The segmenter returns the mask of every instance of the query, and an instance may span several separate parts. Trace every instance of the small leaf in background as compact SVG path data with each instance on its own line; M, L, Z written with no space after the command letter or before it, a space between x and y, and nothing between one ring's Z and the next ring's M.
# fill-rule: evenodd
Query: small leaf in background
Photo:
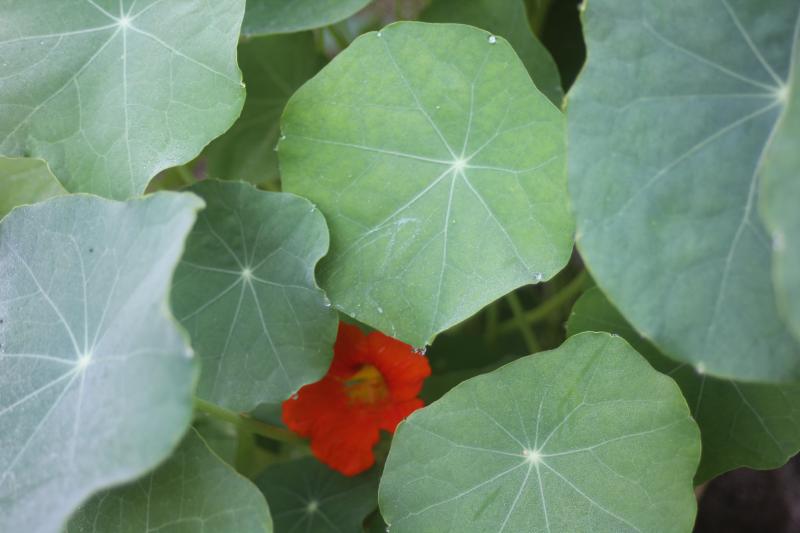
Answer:
M606 334L586 333L569 338L560 348L518 360L488 374L465 381L436 402L412 415L398 428L381 482L379 496L381 512L393 533L488 531L619 532L623 531L684 532L692 528L696 504L691 482L700 454L699 434L676 384L656 371L622 339Z
M309 533L360 533L365 519L377 506L377 491L380 472L376 468L354 477L343 476L309 457L268 467L255 481L266 497L272 512L276 533L290 533L294 531Z
M791 381L800 378L800 346L779 318L770 273L771 243L757 215L758 168L766 143L786 102L783 95L800 7L796 0L770 0L762 2L735 2L728 0L676 0L668 2L641 2L637 0L593 0L586 3L583 18L589 60L569 96L570 187L577 218L577 245L597 284L634 327L665 354L716 376L749 381Z
M420 20L427 22L453 22L472 25L486 30L506 38L519 56L537 87L557 106L561 105L563 94L560 77L555 63L550 55L534 34L529 23L524 0L505 0L501 2L494 0L434 0L421 15Z
M340 21L354 14L368 4L372 0L336 0L332 1L306 0L247 0L246 10L242 27L242 35L246 37L273 34L290 33L327 26Z
M146 532L181 533L207 532L212 533L269 533L273 531L269 508L255 485L237 473L212 452L197 432L192 429L170 459L152 473L130 484L98 494L78 510L69 522L66 533L133 533Z
M0 154L43 157L66 189L123 199L143 192L149 180L160 170L191 160L210 140L226 131L238 115L245 97L234 53L244 9L244 0L188 0L179 2L120 0L107 9L93 1L6 0L0 3L4 23L0 29L0 55L3 59L3 83L0 87Z
M250 411L261 403L274 403L286 399L301 387L322 377L330 364L337 323L336 315L314 278L314 266L327 251L328 237L324 218L309 201L291 194L260 191L247 183L207 180L187 189L205 199L207 204L189 238L173 284L172 306L176 316L191 335L193 347L202 361L201 377L197 393L198 397L235 411Z
M170 279L202 201L190 194L160 193L122 204L87 195L57 197L40 204L17 208L0 223L0 427L0 531L55 532L76 506L96 491L134 478L168 457L191 421L197 366L184 336L166 309Z
M700 374L688 364L675 362L665 357L650 343L639 336L611 304L599 289L593 288L582 295L575 305L567 325L568 334L573 335L586 331L604 331L622 336L659 371L670 376L677 381L700 428L702 440L702 457L695 479L697 485L730 470L743 466L753 468L770 469L779 467L800 450L800 384L775 385L739 383Z
M278 144L284 189L309 197L321 207L331 230L331 251L319 268L320 283L339 310L417 348L430 343L433 337L516 287L549 279L567 263L572 247L572 220L567 207L564 161L564 117L535 87L523 65L505 39L465 25L402 22L360 37L292 97L281 120L285 138Z
M800 156L798 149L800 134L800 33L795 39L793 55L794 61L790 66L792 77L783 88L786 101L782 117L776 125L763 159L760 204L760 211L772 235L773 251L773 279L779 309L786 319L796 338L800 339Z
M324 58L317 53L313 35L309 32L245 40L239 45L238 58L247 89L247 95L241 116L228 131L209 145L206 149L209 176L214 178L243 180L255 183L273 183L279 180L277 154L275 150L280 133L279 119L288 99L301 85L315 74L324 64Z
M0 157L0 220L16 206L36 203L52 197L67 193L50 171L45 161L38 159Z

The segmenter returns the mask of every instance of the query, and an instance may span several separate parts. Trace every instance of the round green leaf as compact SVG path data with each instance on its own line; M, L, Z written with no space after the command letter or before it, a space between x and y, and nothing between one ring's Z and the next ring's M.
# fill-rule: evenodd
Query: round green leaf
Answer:
M696 504L691 482L700 456L699 432L674 381L656 372L624 340L607 334L586 333L569 338L559 349L520 359L488 374L465 381L436 402L413 414L397 428L379 491L380 509L392 532L517 532L683 532L691 530Z
M305 384L319 380L329 368L337 327L337 317L314 278L314 267L328 249L328 236L324 218L309 201L290 194L264 192L247 183L207 180L188 189L203 198L207 204L189 238L184 255L175 275L172 294L173 311L192 337L192 343L203 364L197 396L235 411L249 411L260 404L282 402Z
M476 26L500 35L507 39L521 59L538 88L556 105L560 106L563 96L560 77L555 62L546 49L533 34L526 11L524 0L506 0L499 2L495 0L434 0L421 15L420 20L428 22L456 22Z
M785 102L786 79L793 36L800 10L796 0L735 1L731 0L678 0L667 2L644 2L637 0L589 0L583 17L589 60L569 98L570 186L578 222L577 245L598 285L635 328L668 355L718 376L742 380L785 381L800 377L800 347L779 319L770 277L770 241L756 214L759 161Z
M611 304L599 289L591 288L577 301L567 324L567 333L572 335L585 331L604 331L622 336L659 371L672 377L679 385L700 428L703 452L694 483L698 485L722 473L742 466L761 469L771 469L781 466L800 450L800 384L777 385L740 383L700 374L690 365L675 362L665 357L652 344L640 337Z
M790 66L789 84L786 88L787 103L779 123L776 128L764 158L762 169L761 200L761 213L771 232L773 245L773 278L778 304L795 336L800 340L800 210L797 205L800 200L800 155L797 148L800 143L800 19L799 15L793 52L793 62Z
M167 295L172 274L201 201L191 194L160 193L122 204L86 195L58 197L39 204L14 209L0 224L0 450L0 531L55 531L82 501L99 489L133 479L168 456L190 423L197 366L186 341L167 309Z
M367 472L354 477L345 477L310 457L271 466L255 481L269 502L277 532L303 531L307 533L338 533L361 532L365 518L376 508L379 472L374 468Z
M206 150L209 176L225 179L237 179L259 183L279 180L277 155L275 150L280 132L279 119L289 97L324 65L324 58L317 53L313 35L309 32L293 34L273 36L244 41L239 45L238 58L247 88L247 96L241 116L227 132L209 145Z
M186 533L206 532L221 533L267 533L273 531L269 510L263 497L252 483L240 475L211 451L197 432L192 429L171 458L152 473L132 483L97 495L79 509L69 522L66 533L148 533L153 532Z
M252 36L296 32L330 25L340 21L354 14L368 4L371 0L291 0L247 0L247 4L242 29L243 36Z
M320 281L336 307L352 317L417 347L427 343L439 332L467 318L488 303L519 286L548 279L563 267L571 253L573 222L568 210L564 166L564 121L562 113L538 91L507 41L467 25L402 22L360 37L290 99L282 119L283 139L278 145L284 187L318 203L331 228L331 252L320 265Z
M56 176L69 191L84 191L120 199L141 193L152 176L164 169L191 160L205 144L228 129L241 110L244 94L235 54L245 0L188 0L179 2L158 0L0 0L3 22L0 26L0 54L4 81L0 87L0 153L41 157L48 161Z
M17 206L35 203L56 196L67 193L50 171L45 161L36 159L0 157L0 219Z

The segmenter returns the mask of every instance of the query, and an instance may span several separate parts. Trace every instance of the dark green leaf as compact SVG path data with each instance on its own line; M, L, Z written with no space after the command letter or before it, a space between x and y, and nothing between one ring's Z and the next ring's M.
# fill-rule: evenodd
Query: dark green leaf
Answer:
M289 97L324 65L324 59L317 53L312 33L307 32L267 37L244 41L239 46L239 62L247 88L247 96L241 116L230 130L209 145L206 151L209 176L224 179L238 179L257 183L278 181L279 177L277 155L275 150L280 132L279 119Z
M271 466L255 481L266 496L273 514L276 533L289 533L293 531L303 531L307 533L357 533L362 531L365 518L376 508L379 472L374 468L367 472L354 477L345 477L310 457Z
M248 0L242 30L243 36L252 36L281 33L291 33L326 26L347 18L368 4L372 0L325 0L321 2L317 0Z

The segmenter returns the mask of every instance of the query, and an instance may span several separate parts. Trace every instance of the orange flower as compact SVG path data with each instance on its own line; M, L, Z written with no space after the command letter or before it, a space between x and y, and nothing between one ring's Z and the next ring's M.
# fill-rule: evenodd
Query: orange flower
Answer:
M415 353L409 345L377 332L366 335L356 326L340 323L331 366L326 376L318 382L302 387L297 395L283 403L283 421L293 432L311 439L311 450L320 461L346 475L355 475L371 467L375 461L372 449L379 439L379 431L383 430L393 433L400 421L424 405L417 396L421 390L424 379L431 373L427 358Z

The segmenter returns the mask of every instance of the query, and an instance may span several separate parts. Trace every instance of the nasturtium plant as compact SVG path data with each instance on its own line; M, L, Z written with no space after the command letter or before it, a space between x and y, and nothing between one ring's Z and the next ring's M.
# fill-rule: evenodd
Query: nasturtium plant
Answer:
M758 215L759 171L778 120L786 107L792 84L788 77L800 9L796 0L744 1L722 0L679 0L667 2L641 2L637 0L588 0L583 15L588 61L569 97L569 169L572 197L577 219L577 246L598 284L634 327L667 355L716 376L753 381L791 381L800 379L800 343L791 336L778 311L771 275L772 243Z
M622 336L659 371L673 378L681 388L694 418L700 427L703 448L701 461L695 479L695 484L700 484L722 473L740 466L765 469L779 467L800 450L800 384L763 384L741 383L698 373L691 365L670 360L636 332L610 303L599 289L593 288L584 293L576 303L567 324L568 336L587 331L604 331Z
M327 252L328 236L324 218L309 201L290 194L261 191L246 183L209 180L187 189L204 199L207 205L190 235L173 283L172 306L177 318L192 338L194 348L204 365L197 391L198 397L236 411L250 411L262 403L276 403L295 393L302 385L316 381L323 376L330 363L337 321L322 290L317 287L313 273L317 260Z
M205 531L219 533L262 532L269 533L273 531L267 504L253 485L217 457L209 448L197 432L190 430L185 439L169 460L152 473L127 485L98 494L80 508L69 522L66 533L98 533L168 531Z
M727 482L716 477L735 468L778 469L800 450L800 4L787 0L0 0L0 531L40 533L368 533L504 533L691 532L700 500Z
M290 99L282 119L282 139L278 146L284 187L317 203L327 218L331 232L331 251L320 266L320 280L337 310L415 346L425 346L438 333L474 314L482 307L516 287L549 279L567 263L571 249L573 225L568 209L564 166L564 116L535 86L512 48L503 38L465 25L400 22L360 37Z
M135 478L168 456L191 421L193 389L198 368L188 341L168 311L167 300L172 273L202 201L191 194L163 193L122 203L85 195L61 196L37 205L17 208L0 223L0 424L0 531L54 531L80 502L97 490Z
M520 359L491 373L465 381L423 411L413 414L399 428L380 484L381 513L393 532L436 531L440 532L473 531L686 531L692 522L695 503L691 481L700 455L699 435L680 390L671 379L653 370L623 339L599 332L574 336L556 350Z
M238 116L244 99L244 88L235 59L236 41L244 10L244 0L188 0L174 1L152 0L32 0L28 1L6 0L0 3L0 53L3 75L0 93L0 154L38 157L46 160L61 183L71 192L89 192L121 200L143 192L150 178L162 169L191 160L208 142L225 131Z

